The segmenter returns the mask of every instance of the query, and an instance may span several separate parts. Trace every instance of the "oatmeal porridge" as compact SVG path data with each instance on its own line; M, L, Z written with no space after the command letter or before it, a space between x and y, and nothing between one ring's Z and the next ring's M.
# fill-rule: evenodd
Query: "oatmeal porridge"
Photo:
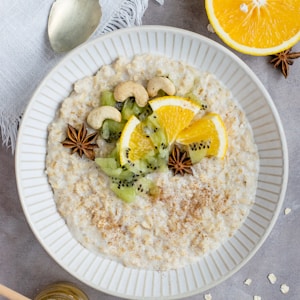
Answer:
M46 165L46 170L53 192L58 211L65 220L74 237L85 247L99 254L121 262L127 266L146 269L165 270L178 268L195 261L204 254L216 248L239 228L248 214L255 198L258 172L258 154L250 126L243 111L230 92L213 74L202 72L181 62L160 56L150 55L139 55L132 59L120 58L110 65L102 66L95 76L86 77L74 84L74 90L62 103L53 122L49 126L49 132ZM66 139L67 123L76 128L86 122L87 116L94 108L99 106L99 98L103 91L112 90L121 82L131 80L146 86L147 81L156 76L166 76L175 84L177 96L183 96L191 92L207 105L206 111L218 113L223 119L228 135L228 147L224 159L213 157L205 157L198 163L192 166L193 175L175 176L170 170L148 174L159 189L159 195L138 195L133 203L127 203L119 199L110 188L110 179L93 160L70 153L70 149L63 147L62 142ZM96 157L103 157L112 150L111 145L99 136L97 140L98 148L94 149ZM89 132L94 131L87 126Z

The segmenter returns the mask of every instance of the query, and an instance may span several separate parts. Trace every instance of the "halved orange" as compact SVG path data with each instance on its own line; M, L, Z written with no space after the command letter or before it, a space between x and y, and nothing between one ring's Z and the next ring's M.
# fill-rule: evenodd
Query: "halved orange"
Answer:
M179 133L177 137L176 142L185 145L190 145L194 143L209 142L210 146L206 153L206 156L213 156L221 158L224 158L227 150L228 144L228 140L226 128L224 123L222 119L219 114L213 113L208 113L203 117L193 122L186 128Z
M164 128L168 139L168 144L172 144L176 138L179 132L188 126L194 117L200 110L201 106L196 103L189 100L189 99L177 96L167 96L163 97L160 97L153 100L149 101L149 103L154 113L157 115L160 126Z
M223 41L231 47L240 52L253 55L267 55L280 52L291 47L300 40L300 0L206 0L205 3L207 14L210 22L216 32Z

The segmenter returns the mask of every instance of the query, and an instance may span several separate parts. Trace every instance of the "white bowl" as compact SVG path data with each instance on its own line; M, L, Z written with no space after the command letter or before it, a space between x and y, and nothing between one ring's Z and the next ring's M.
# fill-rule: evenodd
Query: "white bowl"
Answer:
M277 111L267 91L249 67L230 51L213 41L194 33L174 28L157 26L143 26L116 31L103 36L79 47L66 56L50 73L41 84L30 101L20 126L16 154L16 178L21 202L28 222L39 241L56 262L75 277L90 286L103 292L125 298L136 299L170 299L181 298L202 292L216 285L236 272L254 255L269 234L278 216L285 195L288 173L288 157L285 137ZM181 60L194 67L214 73L232 92L245 111L254 133L255 141L258 145L260 160L260 169L255 203L241 228L228 240L217 249L207 254L196 263L177 270L162 272L132 269L93 253L83 247L74 239L64 221L57 212L51 188L45 174L45 164L47 133L47 126L53 120L56 110L63 99L68 96L75 81L87 75L92 75L104 64L109 64L119 56L131 56L144 53L161 54L177 60Z

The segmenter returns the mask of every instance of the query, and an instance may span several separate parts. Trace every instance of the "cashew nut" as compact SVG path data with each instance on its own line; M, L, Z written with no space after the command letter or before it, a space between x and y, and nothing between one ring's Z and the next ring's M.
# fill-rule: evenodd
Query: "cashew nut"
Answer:
M167 95L174 95L176 92L175 86L170 79L169 79L165 77L154 77L148 81L147 88L148 93L150 97L153 97L157 95L159 90L163 90Z
M87 121L88 125L94 129L100 129L104 120L109 119L116 120L114 121L121 122L121 113L115 107L109 106L99 106L101 107L94 108L89 114L87 118Z
M127 82L122 82L117 85L114 90L114 97L117 102L123 102L129 97L134 97L136 102L138 106L142 107L146 106L147 103L149 98L148 94L145 88L140 84L133 81L125 81Z

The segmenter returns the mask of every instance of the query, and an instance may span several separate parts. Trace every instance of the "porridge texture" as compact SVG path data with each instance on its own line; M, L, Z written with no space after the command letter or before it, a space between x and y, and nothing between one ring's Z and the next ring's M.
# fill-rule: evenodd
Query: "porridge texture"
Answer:
M212 74L201 72L180 62L164 57L152 55L139 55L132 59L120 58L110 65L102 66L95 76L86 77L75 83L73 92L62 103L53 122L49 125L48 151L46 162L46 171L53 190L57 208L74 236L81 244L92 251L121 262L127 266L146 269L165 270L178 268L195 261L204 254L217 247L240 227L254 202L257 182L258 166L258 154L250 126L243 111L239 106L228 89ZM90 111L99 105L99 98L102 91L111 90L120 82L130 80L136 81L144 85L155 76L168 76L176 85L176 95L183 96L191 91L207 104L207 112L216 112L223 118L228 134L228 148L225 159L205 158L192 167L194 175L174 176L171 171L149 174L159 189L159 194L154 197L148 196L138 196L133 203L126 203L117 198L109 187L109 179L93 161L75 154L71 155L69 149L63 147L61 143L66 137L67 123L77 128L85 121ZM100 138L96 141L100 147L96 149L96 157L104 156L111 151L111 146Z

